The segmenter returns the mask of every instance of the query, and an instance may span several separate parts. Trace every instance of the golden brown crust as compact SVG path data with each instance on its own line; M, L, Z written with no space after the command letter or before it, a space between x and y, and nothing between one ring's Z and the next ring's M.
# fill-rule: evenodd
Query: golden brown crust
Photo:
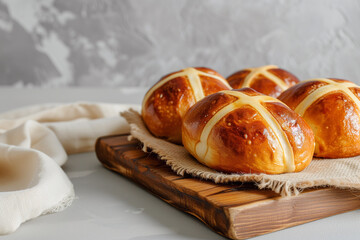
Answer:
M273 125L266 121L262 114L255 107L248 104L242 104L240 99L223 92L219 92L205 98L197 103L189 109L184 118L182 130L183 134L183 143L186 149L196 158L204 164L219 171L226 172L258 173L277 174L287 172L287 167L284 163L284 156L283 147L273 129ZM311 161L314 149L314 136L311 129L301 117L279 101L270 97L262 98L263 95L249 88L233 90L249 96L254 102L262 102L264 111L277 122L281 129L286 135L293 153L294 164L296 172L303 170ZM207 147L206 151L199 149L199 144L206 128L209 128L209 124L211 129L206 141ZM217 120L219 112L224 110L224 109L230 109L220 117ZM214 119L216 119L214 126L209 123Z
M268 78L261 74L260 74L255 77L254 78L249 87L252 88L261 93L267 95L274 97L276 97L282 93L283 91L276 83L268 79Z
M201 85L205 96L221 91L225 89L229 89L227 85L226 86L223 82L217 81L213 81L213 78L205 76L201 76L200 74Z
M192 92L188 85L188 80L184 77L178 77L166 83L160 88L156 90L145 104L145 108L142 109L142 117L148 128L152 133L158 137L167 139L170 141L178 143L181 142L181 129L173 126L181 126L181 120L187 109L191 107L195 102Z
M274 135L257 111L250 107L246 106L231 112L219 121L214 127L209 137L208 142L209 147L215 155L212 161L208 161L208 166L221 172L261 173L278 173L277 166L281 165L279 149L281 148ZM281 166L281 171L284 169Z
M238 89L242 88L242 85L246 77L251 71L249 70L241 70L239 71L234 73L227 78L227 80L232 88L234 89Z
M359 99L360 99L360 88L354 87L350 87L352 88L349 88L355 96Z
M268 72L269 72L283 80L289 87L294 85L298 83L299 83L299 79L294 75L288 71L284 70L286 69L278 68L272 68L274 69L269 69Z
M243 88L241 89L231 89L236 92L240 92L244 93L249 96L259 96L264 95L251 88Z
M316 141L315 156L320 157L338 158L339 157L349 157L360 154L360 143L359 145L360 138L359 134L360 130L360 123L359 110L349 97L339 91L334 93L325 95L310 107L305 113L304 117L313 129L316 137Z
M303 101L305 97L309 95L317 89L325 85L327 85L328 84L323 82L317 81L308 81L304 82L300 82L300 83L295 85L282 93L281 94L278 98L280 100L284 102L288 106L292 109L295 110L299 103Z
M261 93L274 97L278 96L287 88L294 85L299 82L298 78L291 73L283 69L279 68L275 66L265 66L257 68L240 70L229 76L227 79L232 88L239 89L244 87L248 87L252 88ZM249 74L255 73L254 72L258 72L251 76L251 81L245 81ZM266 76L261 72L266 71L269 74ZM280 82L273 81L274 76ZM280 86L279 83L283 83Z
M144 121L151 133L158 137L166 139L172 142L180 144L181 142L181 126L182 118L186 112L196 101L198 99L208 95L222 90L226 90L230 88L227 84L224 78L213 70L206 68L189 68L177 72L171 73L163 77L148 91L143 100L142 115ZM188 70L188 72L183 72Z
M346 92L341 88L333 87L332 91L325 92L316 96L312 103L304 110L298 107L307 97L317 89L319 91L332 84L317 80L301 83L289 89L280 95L279 99L298 112L303 112L303 117L313 130L315 137L316 146L314 155L317 157L334 158L338 158L355 156L360 154L360 111L359 107L354 101L350 94L353 94L358 100L360 91L359 87L347 87L351 92ZM336 83L347 84L352 82L338 79L330 79Z
M195 69L209 74L214 75L219 77L224 78L223 76L214 70L209 68L203 67L195 67Z
M293 111L287 111L287 107L283 104L276 102L272 102L270 103L264 103L265 107L269 110L279 123L283 130L286 134L289 141L292 146L293 151L295 160L296 172L301 171L308 165L312 159L312 155L310 156L307 151L314 148L314 134L310 127L301 116L297 114Z
M230 96L226 94L218 93L220 94L213 94L207 97L207 101L199 101L196 108L191 108L187 111L192 111L193 113L188 116L188 121L193 123L186 128L188 128L190 137L194 138L196 136L200 135L206 123L222 108L230 103L234 102L237 98L233 96ZM201 121L197 121L197 118L203 119ZM194 116L196 119L192 119Z

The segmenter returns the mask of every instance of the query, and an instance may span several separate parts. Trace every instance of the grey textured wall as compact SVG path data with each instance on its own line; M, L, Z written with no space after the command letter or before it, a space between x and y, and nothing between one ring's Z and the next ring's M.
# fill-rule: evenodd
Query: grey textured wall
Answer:
M187 0L0 0L0 85L28 86L149 86L166 73L189 66L205 66L213 68L226 76L241 68L269 64L275 64L291 71L302 79L313 77L336 77L348 79L360 83L360 1L352 0Z

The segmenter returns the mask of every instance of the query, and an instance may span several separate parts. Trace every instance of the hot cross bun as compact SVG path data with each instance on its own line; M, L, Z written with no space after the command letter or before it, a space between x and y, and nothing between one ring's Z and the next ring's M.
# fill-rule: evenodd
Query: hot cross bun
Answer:
M208 68L199 67L195 68L187 68L167 75L160 79L146 94L143 100L142 107L142 116L145 123L150 132L157 137L163 138L172 142L179 144L181 144L181 132L182 118L190 107L198 101L210 94L223 90L231 89L231 88L225 79L215 71Z
M310 127L299 115L275 98L261 94L250 88L221 91L206 97L192 106L188 111L183 119L182 136L184 147L200 162L209 167L222 172L233 173L259 173L276 174L302 171L312 160L314 149L314 135Z
M248 87L252 88L259 92L276 98L280 95L283 91L299 82L298 78L289 72L274 65L261 66L263 67L245 69L237 72L228 77L227 79L232 88L237 89Z
M316 144L315 151L315 157L334 158L338 158L355 156L360 154L360 87L349 81L337 79L321 78L304 81L288 89L279 96L279 99L286 104L296 112L301 115L314 131Z

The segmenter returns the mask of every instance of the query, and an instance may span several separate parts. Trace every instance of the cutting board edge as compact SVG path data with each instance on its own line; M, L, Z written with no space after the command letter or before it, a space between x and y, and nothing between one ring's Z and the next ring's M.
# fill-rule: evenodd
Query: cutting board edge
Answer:
M213 231L218 234L227 238L229 238L229 235L225 232L229 232L229 230L226 230L220 231L215 228L202 217L201 215L194 212L189 211L179 204L178 204L167 199L150 187L145 185L142 182L135 179L130 176L128 171L127 171L126 167L122 166L120 167L122 168L116 168L112 167L107 164L104 164L102 161L103 166L107 169L129 180L130 180L136 184L143 189L160 199L166 203L182 212L184 212L201 221ZM228 211L224 208L222 207L225 215ZM227 227L229 229L233 228L229 224Z
M134 177L132 169L128 169L128 167L124 165L119 160L120 164L116 167L111 165L104 159L106 159L103 154L103 150L108 153L111 153L113 158L117 158L121 156L114 154L115 150L102 142L100 137L96 142L95 147L96 145L96 154L98 158L102 164L105 168L122 176L132 181L143 189L150 193L159 198L171 206L175 207L177 209L182 212L184 212L196 218L202 222L207 226L214 232L223 236L229 238L228 231L231 227L229 224L230 220L226 224L222 229L218 229L218 227L213 225L207 221L206 217L202 217L200 213L192 212L183 207L181 204L174 201L169 200L158 192L151 186L145 184L138 179ZM228 211L223 207L217 207L222 210L223 214L227 216Z
M236 228L236 217L242 212L248 210L257 211L255 206L259 206L259 202L248 204L245 208L243 205L228 207L219 207L223 213L227 216L228 220L227 226L220 231L199 214L189 211L180 204L175 203L162 196L156 190L151 188L151 186L147 186L142 182L138 179L134 178L131 172L133 170L126 167L128 166L122 166L122 169L114 167L108 164L105 157L101 153L103 149L106 153L111 153L113 158L117 158L115 149L104 143L100 137L96 142L96 153L99 159L106 168L130 179L138 185L160 199L172 206L195 217L207 225L213 231L225 237L226 237L238 240L261 235L281 230L286 228L303 224L309 222L324 218L324 216L311 219L312 220L307 220L284 224L284 225L279 227L256 232L252 234L245 233L244 234ZM315 195L325 191L332 190L329 188L320 188L322 189L311 190L307 192L300 194L305 197L307 194L311 194L312 192L316 192ZM336 213L328 214L326 217L346 212L360 208L360 200L358 205L356 209L352 207L346 210L343 210ZM267 199L262 201L265 206L277 199L284 201L284 198L278 197L277 198ZM113 137L117 136L112 136L110 137L105 137L104 139ZM126 134L121 136L127 136ZM131 142L128 143L131 145Z
M242 205L237 207L230 207L228 210L231 221L230 225L229 234L232 239L247 239L253 237L270 233L311 222L344 213L360 209L360 197L359 195L360 191L356 191L357 195L353 192L342 189L322 188L320 189L315 189L312 191L305 192L298 196L294 197L287 197L285 198L279 197L268 199L258 202L246 206ZM293 205L300 201L304 198L309 198L313 199L318 198L321 193L328 196L335 195L337 190L339 198L345 201L351 201L355 199L359 200L357 204L347 205L342 205L345 207L342 209L332 209L330 212L329 210L320 215L315 216L308 214L302 220L296 219L297 215L296 210L301 209L305 209L300 207L285 207L282 209L291 209L295 211L289 214L292 215L286 220L282 220L283 224L273 228L263 229L253 233L243 233L237 229L237 225L241 222L245 222L248 215L253 213L250 211L258 211L262 208L258 206L262 204L262 207L268 207L272 208L273 204L277 202L286 206L287 203L291 203ZM291 201L295 199L295 203ZM244 212L248 212L245 215ZM239 218L237 216L243 216ZM330 206L327 207L330 209Z

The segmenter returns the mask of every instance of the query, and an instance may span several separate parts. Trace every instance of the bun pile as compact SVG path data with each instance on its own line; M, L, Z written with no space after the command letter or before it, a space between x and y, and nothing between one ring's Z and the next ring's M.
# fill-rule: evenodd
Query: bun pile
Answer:
M342 158L360 155L360 87L349 81L330 78L319 78L300 82L292 73L273 65L240 70L225 79L215 71L208 68L187 68L164 76L146 93L142 105L142 117L148 129L153 135L184 146L199 162L218 171L230 173L256 173L277 174L301 171L309 165L313 156L327 158Z

